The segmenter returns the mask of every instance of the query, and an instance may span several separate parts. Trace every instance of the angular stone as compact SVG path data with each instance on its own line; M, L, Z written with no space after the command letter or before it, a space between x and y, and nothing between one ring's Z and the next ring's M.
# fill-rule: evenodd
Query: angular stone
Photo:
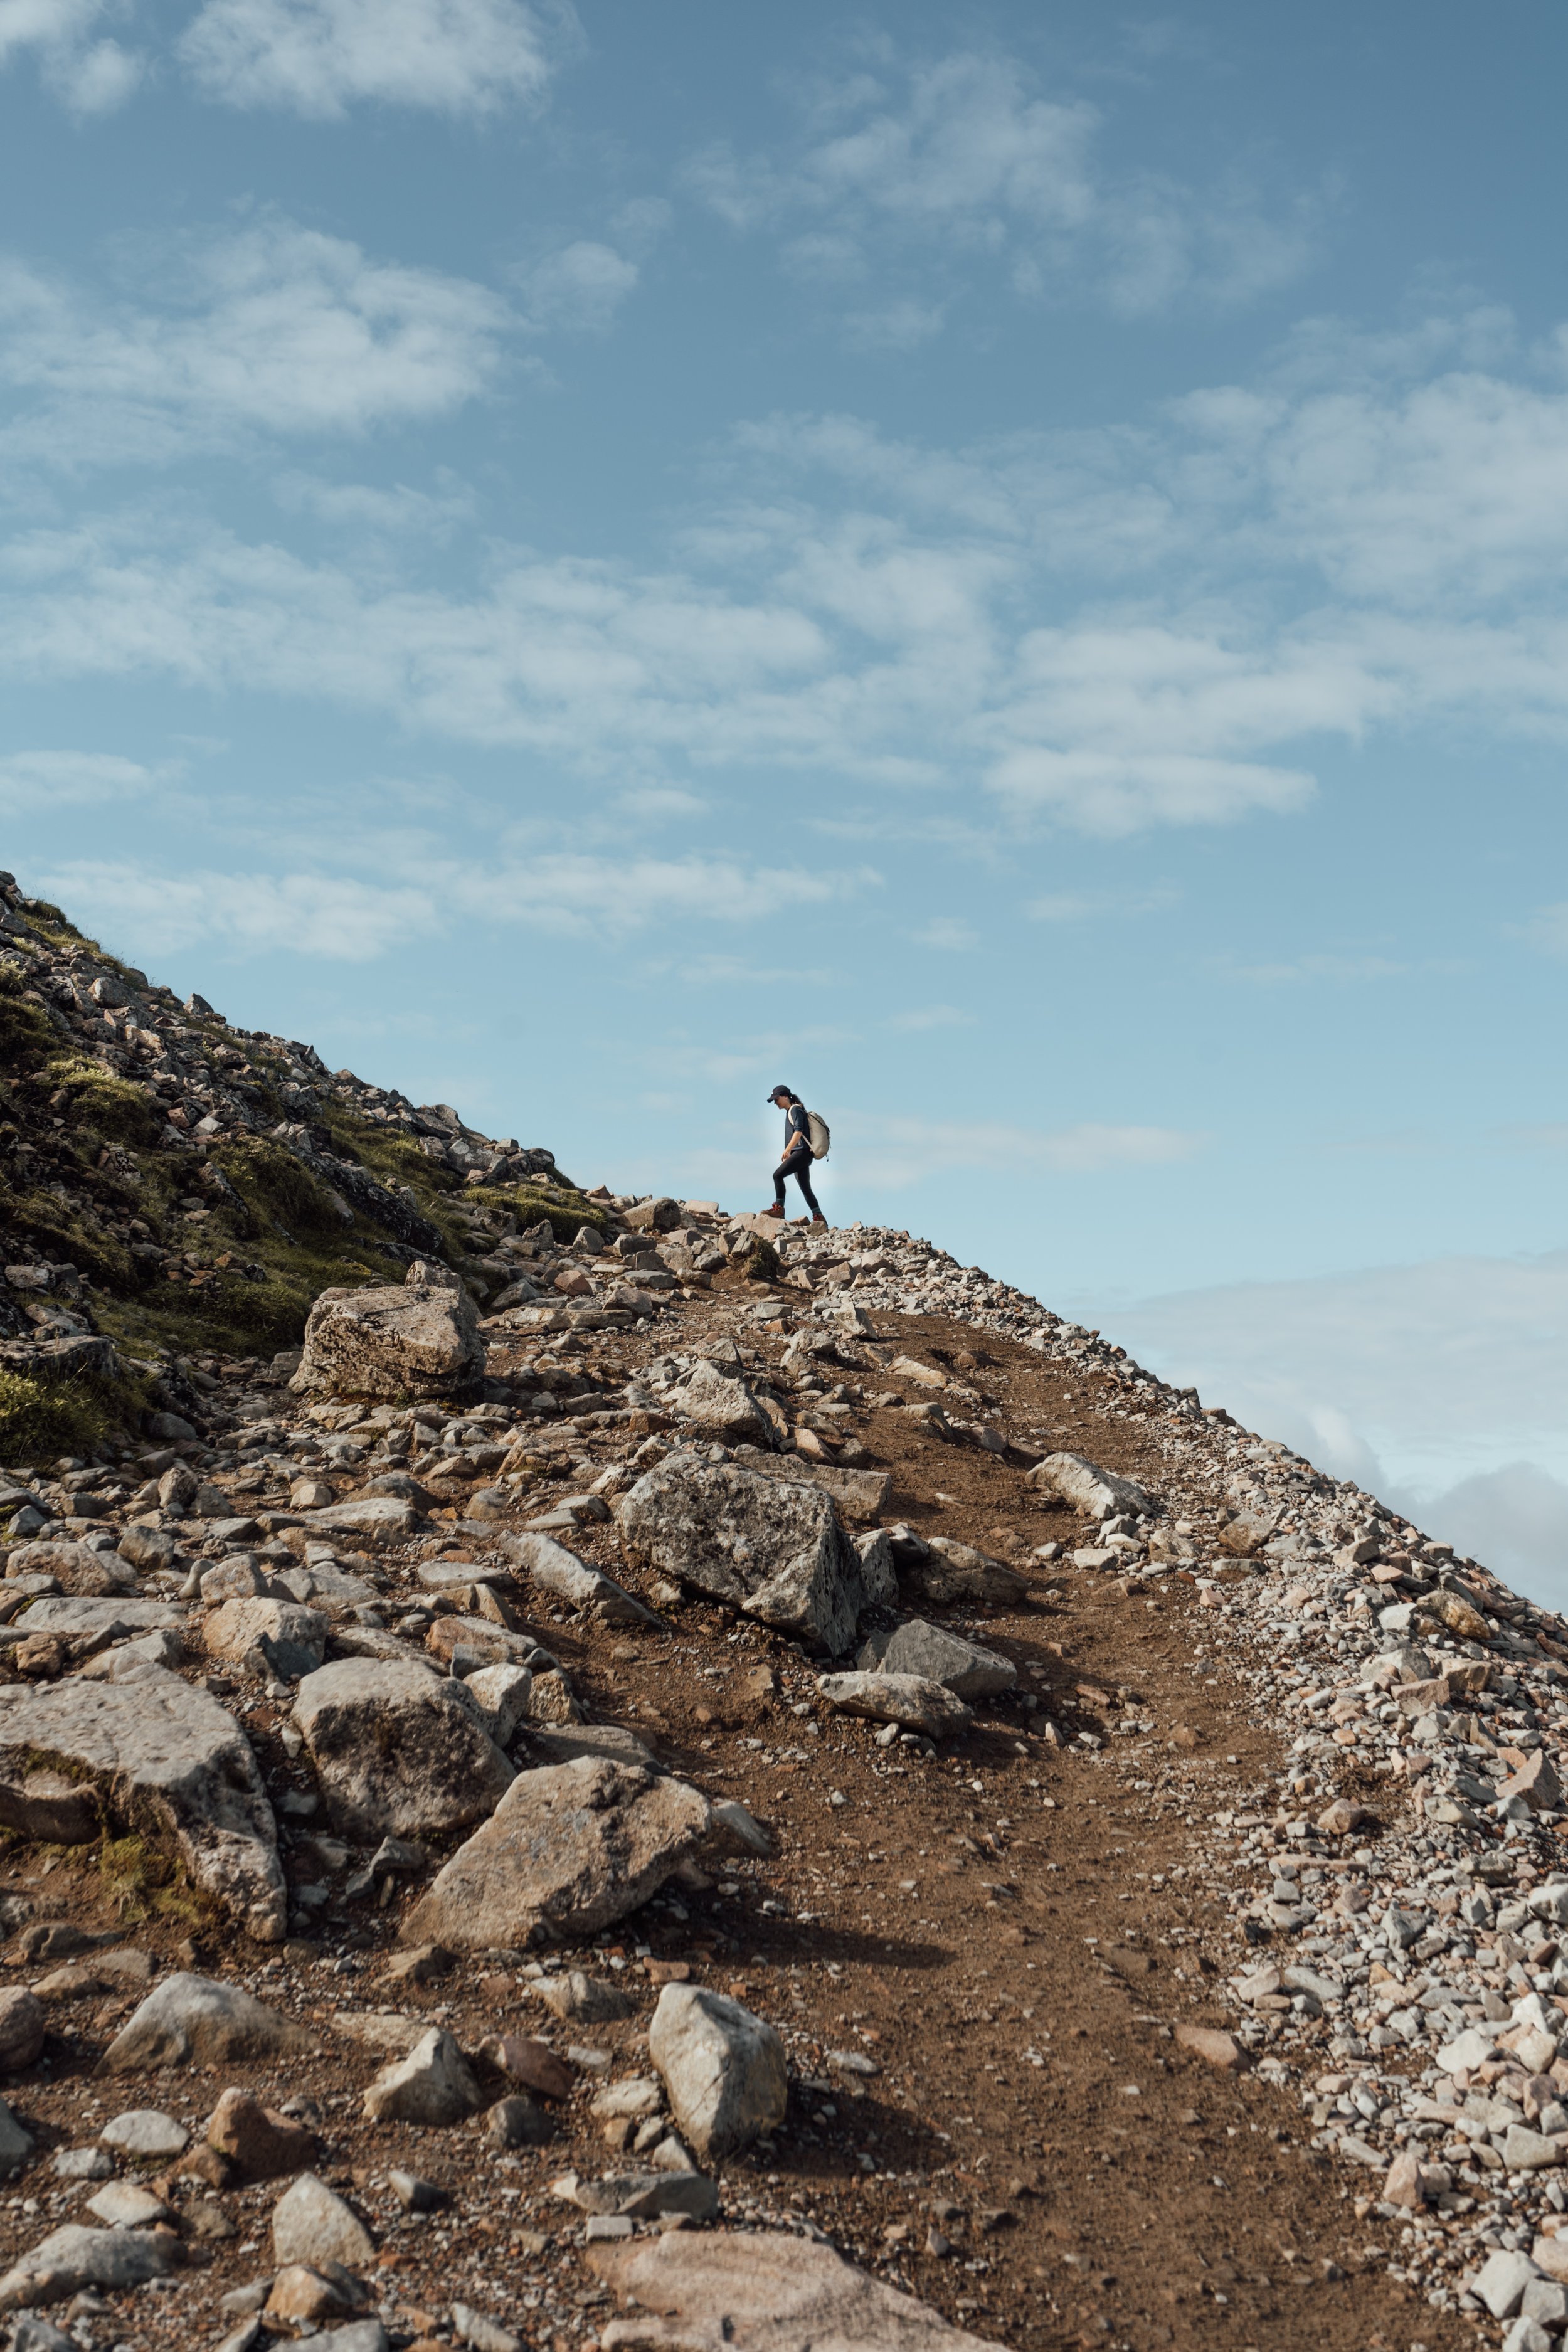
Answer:
M570 2098L577 2082L572 2071L549 2045L534 2037L508 2035L491 2039L482 2045L480 2056L495 2069L528 2090L553 2101Z
M743 1467L794 1483L806 1483L817 1486L833 1499L843 1519L860 1525L876 1519L886 1507L893 1484L892 1473L871 1469L858 1469L826 1464L810 1463L798 1454L773 1456L749 1446L735 1448L736 1458Z
M321 1667L303 1678L295 1697L293 1719L303 1733L334 1830L362 1844L390 1835L406 1838L441 1837L489 1816L516 1775L459 1685L413 1660L395 1664L346 1658Z
M47 1576L55 1578L64 1593L80 1597L96 1597L137 1591L137 1576L132 1563L112 1551L103 1552L75 1540L60 1539L24 1544L12 1552L5 1565L6 1577Z
M1563 1810L1563 1792L1562 1783L1546 1750L1539 1748L1528 1757L1524 1764L1502 1783L1499 1790L1499 1802L1505 1802L1516 1797L1521 1798L1531 1811L1560 1811Z
M531 1670L509 1662L485 1666L465 1678L463 1687L468 1703L478 1709L493 1742L504 1750L528 1713L532 1683Z
M133 2013L100 2061L98 2072L107 2074L186 2063L214 2066L250 2063L302 2053L311 2046L312 2037L305 2028L252 1998L239 1988L194 1974L181 1973L163 1979Z
M584 2258L615 2291L640 2307L635 2319L611 2320L597 2330L605 2352L644 2352L658 2345L684 2352L1002 2352L1002 2347L952 2326L930 2306L881 2283L844 2260L828 2243L808 2241L790 2231L682 2231L590 2247Z
M674 1454L641 1478L618 1504L621 1541L628 1560L721 1599L772 1626L801 1635L813 1646L837 1655L848 1648L865 1597L859 1559L827 1496L810 1485L767 1478L731 1464L702 1464L688 1454Z
M35 2140L16 2119L5 2101L0 2099L0 2178L8 2178L21 2168L34 2151Z
M439 2126L461 2121L487 2102L456 2040L441 2029L434 2029L423 2035L405 2057L383 2068L363 2095L363 2109L371 2120Z
M1247 2053L1230 2033L1220 2030L1178 2022L1173 2031L1176 2043L1222 2071L1241 2072L1247 2064Z
M942 1684L912 1674L856 1671L819 1677L816 1687L821 1696L837 1711L900 1726L934 1738L955 1736L973 1724L973 1710Z
M784 2044L775 2028L734 2000L702 1987L674 1983L664 1986L649 2030L649 2053L663 2081L675 2120L697 2156L706 2161L721 2159L773 2131L784 2119L789 2082Z
M1136 1482L1103 1468L1079 1454L1063 1451L1050 1454L1028 1473L1027 1483L1036 1488L1058 1494L1077 1510L1099 1517L1127 1510L1151 1517L1158 1512L1157 1501Z
M994 1651L916 1618L899 1626L891 1634L878 1633L862 1649L857 1662L862 1668L885 1674L918 1676L939 1683L965 1701L992 1696L1015 1687L1018 1673L1012 1661Z
M112 2229L136 2229L171 2219L170 2208L159 2197L132 2181L113 2180L86 2201L86 2210Z
M289 1383L296 1391L399 1399L405 1396L457 1396L471 1389L483 1373L486 1349L473 1301L466 1289L418 1284L355 1289L329 1287L317 1297L308 1319L300 1367Z
M635 2005L617 1985L606 1979L592 1978L584 1971L575 1969L534 1981L531 1987L534 1995L563 2022L594 2023L614 2021L635 2014Z
M945 1605L963 1601L981 1600L1016 1608L1026 1598L1029 1584L1025 1577L1004 1563L953 1539L933 1537L927 1540L926 1556L900 1571L906 1589L931 1601Z
M507 2095L486 2109L481 2120L485 2137L499 2146L509 2147L542 2145L553 2137L555 2127L549 2115L531 2095L524 2093Z
M700 1359L679 1394L678 1410L695 1433L729 1444L750 1444L766 1450L772 1444L773 1433L769 1419L742 1380L728 1377L710 1362Z
M1555 2166L1563 2161L1564 2147L1563 2141L1535 2131L1521 2124L1509 2125L1504 2137L1502 2154L1504 2167L1510 2172L1539 2169Z
M209 1654L258 1677L297 1681L321 1667L329 1623L324 1614L293 1601L253 1598L226 1601L205 1621L204 1638Z
M364 1495L325 1506L302 1516L307 1527L331 1534L351 1533L364 1538L397 1538L412 1533L417 1519L417 1511L407 1498L381 1495Z
M26 1798L28 1779L42 1759L55 1759L79 1784L89 1780L105 1817L120 1833L163 1830L171 1837L195 1886L262 1941L279 1939L286 1930L287 1899L272 1812L249 1742L233 1717L211 1696L163 1668L142 1664L113 1683L0 1686L0 1822L35 1836Z
M1475 2294L1495 2319L1505 2319L1517 2308L1529 2284L1538 2274L1534 2262L1519 2251L1498 2249L1490 2254L1477 2275L1468 2283L1471 2293Z
M252 2095L237 2087L223 2092L206 2126L206 2143L226 2160L236 2181L255 2182L298 2172L307 2168L314 2152L315 2135L308 2126L265 2107Z
M88 1657L115 1643L132 1639L156 1630L181 1630L184 1614L175 1604L134 1599L53 1597L46 1595L34 1601L22 1617L3 1631L15 1641L51 1638L60 1642L70 1658Z
M711 1816L706 1797L679 1780L587 1758L518 1776L490 1819L451 1859L403 1925L405 1941L438 1940L459 1951L527 1946L537 1929L560 1937L592 1935L645 1903L707 1834Z
M171 2158L183 2153L191 2137L187 2129L170 2116L153 2108L127 2111L110 2120L99 2134L103 2146L138 2158Z
M358 2271L374 2262L375 2249L372 2235L350 2206L313 2173L304 2172L294 2180L272 2210L273 2253L279 2264L339 2263L351 2271Z
M20 2260L0 2282L0 2313L64 2300L88 2288L113 2291L170 2274L180 2258L177 2242L169 2234L93 2229L71 2223L52 2232Z
M585 1610L602 1622L659 1626L663 1622L626 1589L600 1570L581 1561L564 1547L538 1531L503 1535L500 1539L501 1549L527 1576L535 1589L564 1601L574 1608Z

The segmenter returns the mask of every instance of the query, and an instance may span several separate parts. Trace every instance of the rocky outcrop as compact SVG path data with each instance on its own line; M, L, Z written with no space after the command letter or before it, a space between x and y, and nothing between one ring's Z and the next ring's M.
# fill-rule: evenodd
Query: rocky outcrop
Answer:
M411 1394L434 1397L457 1396L468 1391L482 1375L486 1352L473 1301L466 1290L430 1284L329 1289L319 1296L308 1319L301 1363L290 1384L298 1391L331 1395L399 1398Z
M296 1696L293 1717L306 1741L332 1825L341 1834L367 1844L389 1834L408 1838L446 1835L489 1816L516 1775L462 1685L414 1661L395 1663L348 1658L323 1666L303 1678Z
M0 1821L26 1835L58 1836L64 1821L58 1789L39 1792L37 1819L28 1788L40 1772L61 1770L93 1796L98 1817L79 1816L79 1841L96 1835L100 1827L168 1834L195 1886L255 1937L270 1941L284 1935L287 1904L273 1815L249 1742L233 1716L205 1693L160 1666L140 1665L117 1681L0 1686Z
M709 1464L681 1452L641 1477L623 1498L617 1510L622 1545L628 1560L723 1600L771 1626L802 1636L816 1649L837 1655L849 1647L866 1595L859 1556L839 1522L831 1499L815 1486L763 1476L731 1464Z
M519 1775L489 1821L454 1855L403 1924L402 1937L410 1943L437 1942L455 1951L526 1946L538 1930L552 1937L578 1937L596 1933L645 1903L707 1836L710 1817L707 1798L682 1780L596 1759L586 1758Z

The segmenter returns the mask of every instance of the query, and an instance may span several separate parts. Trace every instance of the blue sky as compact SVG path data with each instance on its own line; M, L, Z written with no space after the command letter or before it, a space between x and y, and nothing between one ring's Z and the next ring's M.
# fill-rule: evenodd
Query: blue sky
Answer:
M370 1076L554 1150L574 1175L762 1203L781 1076L833 1119L832 1212L910 1226L1100 1324L1271 1430L1405 1499L1540 1590L1568 1594L1561 1050L1568 917L1561 806L1568 699L1568 362L1562 11L1524 0L1501 22L1451 5L1114 16L1101 8L525 5L522 0L0 0L0 793L7 864L134 960Z

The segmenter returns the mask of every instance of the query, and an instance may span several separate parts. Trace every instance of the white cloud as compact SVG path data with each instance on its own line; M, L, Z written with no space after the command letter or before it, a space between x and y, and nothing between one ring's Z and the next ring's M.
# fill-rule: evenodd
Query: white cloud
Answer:
M1063 1129L1043 1132L992 1122L934 1121L918 1118L846 1112L833 1121L858 1177L869 1184L898 1188L936 1171L967 1169L1060 1175L1087 1175L1115 1170L1163 1167L1190 1159L1204 1148L1204 1137L1158 1127L1086 1122Z
M575 42L575 20L563 0L541 7L515 0L206 0L178 43L178 55L201 95L237 108L279 109L316 120L338 120L354 103L368 101L464 115L486 115L510 104L535 104Z
M578 240L541 258L519 273L530 323L541 330L602 331L611 324L616 312L637 285L640 273L637 263L610 247L594 240Z
M14 449L77 464L174 456L245 434L359 433L375 425L437 416L485 391L498 374L510 314L500 298L475 282L369 259L356 245L271 216L235 234L193 241L169 257L141 299L86 291L16 261L0 263L0 380L36 399L35 416L7 429Z
M471 488L440 468L437 491L421 491L401 483L386 487L351 482L336 483L300 472L288 472L274 478L273 497L285 511L307 514L330 525L334 530L445 541L459 525L473 521L478 506Z
M1016 59L973 51L879 74L862 71L821 89L782 151L744 156L721 142L691 158L684 174L692 191L739 234L774 233L788 274L839 305L852 341L905 350L940 331L975 277L984 272L1028 301L1070 289L1126 316L1142 316L1187 299L1213 304L1242 301L1294 279L1316 259L1326 202L1317 192L1271 209L1245 174L1233 168L1205 191L1149 172L1119 173L1099 158L1103 114L1082 99L1042 97Z
M941 951L965 951L978 945L978 935L968 922L955 917L937 917L910 935L916 943Z
M952 1006L942 1004L921 1008L912 1008L889 1017L885 1024L889 1029L900 1033L919 1034L974 1025L974 1016Z
M155 787L163 773L119 755L68 751L43 750L0 754L0 810L9 814L68 806L112 803L144 794Z
M372 960L410 939L429 935L437 926L430 895L419 889L391 889L349 878L306 873L282 874L196 871L173 875L122 864L84 860L63 863L44 877L41 887L69 904L93 932L133 948L137 955L174 952L208 941L239 953L285 951L357 962Z
M1093 1316L1156 1369L1269 1436L1276 1436L1412 1514L1423 1527L1508 1574L1525 1576L1533 1591L1557 1606L1568 1599L1568 1524L1550 1489L1568 1480L1568 1252L1519 1259L1452 1258L1287 1282L1242 1284L1148 1299Z
M72 112L92 116L115 110L133 91L144 73L143 59L110 37L92 37L100 26L128 14L126 0L0 0L0 70L25 52L36 55L45 84Z
M87 915L91 926L136 940L139 955L180 950L208 940L247 954L279 950L353 961L368 961L409 942L482 921L561 937L615 940L669 920L759 924L795 908L848 899L875 884L872 875L758 866L734 856L622 859L570 853L473 864L413 852L385 856L386 879L317 872L202 871L182 874L88 859L58 863L38 886Z

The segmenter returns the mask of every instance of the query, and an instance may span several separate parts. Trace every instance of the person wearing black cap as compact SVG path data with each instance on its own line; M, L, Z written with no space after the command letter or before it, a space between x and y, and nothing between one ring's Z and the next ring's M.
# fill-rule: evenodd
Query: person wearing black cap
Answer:
M781 1084L773 1089L768 1099L785 1111L784 1150L779 1166L773 1171L774 1202L763 1213L782 1220L785 1213L784 1196L785 1180L793 1175L799 1185L816 1227L827 1225L808 1178L812 1159L807 1110L800 1099L787 1085Z

